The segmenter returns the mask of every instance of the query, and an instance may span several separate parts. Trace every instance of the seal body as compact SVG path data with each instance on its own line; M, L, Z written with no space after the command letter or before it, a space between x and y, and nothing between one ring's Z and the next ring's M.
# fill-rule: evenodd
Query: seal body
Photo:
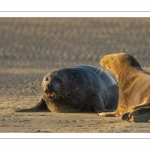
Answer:
M118 86L117 84L111 76L104 71L102 70L100 71L98 67L87 65L81 65L79 66L65 68L48 73L43 79L42 84L42 95L39 103L35 106L31 108L25 109L20 109L15 111L19 112L40 111L50 110L48 111L55 112L94 112L94 111L98 113L106 111L114 111L117 107L119 94L118 96Z
M100 65L112 71L115 76L119 86L119 98L117 110L111 113L110 112L106 113L99 113L100 116L121 116L121 120L124 120L132 122L145 122L149 120L150 118L150 73L147 72L143 70L138 62L132 55L125 53L119 53L115 54L112 54L104 56L100 61Z

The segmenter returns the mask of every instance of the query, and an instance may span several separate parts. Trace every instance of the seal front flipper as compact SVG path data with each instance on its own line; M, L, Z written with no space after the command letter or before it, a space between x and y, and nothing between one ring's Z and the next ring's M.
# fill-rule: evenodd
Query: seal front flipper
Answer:
M129 117L128 117L131 112L125 112L127 113L123 113L121 116L121 120L124 121L129 121Z
M49 110L44 100L42 98L36 105L30 108L24 109L20 109L20 108L15 110L15 112L37 112L42 111L46 112L49 111Z
M107 112L105 113L99 113L97 114L101 117L117 117L119 115L115 112Z

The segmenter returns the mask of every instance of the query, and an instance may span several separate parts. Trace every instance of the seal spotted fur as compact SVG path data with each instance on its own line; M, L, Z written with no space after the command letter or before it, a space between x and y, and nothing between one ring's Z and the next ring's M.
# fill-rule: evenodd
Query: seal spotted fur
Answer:
M94 112L94 111L98 113L106 111L112 111L116 109L117 108L118 100L118 86L111 76L101 69L101 73L99 69L99 68L93 66L87 65L82 65L78 66L60 69L47 74L43 79L42 84L42 95L40 100L38 104L31 108L23 109L17 109L16 112L27 112L46 111L48 110L52 112Z

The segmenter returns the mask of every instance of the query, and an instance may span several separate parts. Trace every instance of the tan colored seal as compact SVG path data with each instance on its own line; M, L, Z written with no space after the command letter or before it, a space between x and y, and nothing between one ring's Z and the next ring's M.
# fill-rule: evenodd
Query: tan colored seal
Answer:
M115 112L113 112L99 113L99 116L103 116L107 117L107 116L111 117L116 116L121 116L121 120L124 120L132 122L147 122L150 118L150 73L147 72L143 70L138 62L132 55L125 53L119 53L115 54L112 54L104 56L100 61L100 65L105 68L110 69L108 70L112 71L115 76L119 86L119 99L118 106Z

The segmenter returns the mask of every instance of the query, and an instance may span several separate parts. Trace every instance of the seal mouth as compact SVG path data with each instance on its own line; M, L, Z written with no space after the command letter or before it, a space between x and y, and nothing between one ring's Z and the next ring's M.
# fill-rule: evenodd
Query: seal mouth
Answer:
M53 92L48 92L46 93L48 97L49 98L54 99L55 95L55 93Z

